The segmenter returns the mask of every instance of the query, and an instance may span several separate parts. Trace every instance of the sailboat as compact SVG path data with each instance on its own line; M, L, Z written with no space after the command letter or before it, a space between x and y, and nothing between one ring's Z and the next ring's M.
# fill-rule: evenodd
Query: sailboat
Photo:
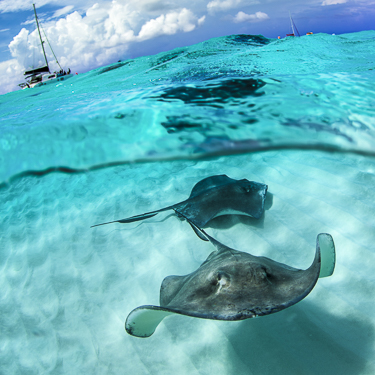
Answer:
M291 16L290 11L289 13L290 19L292 31L292 33L288 34L286 34L286 37L292 36L296 36L300 37L300 35L296 26Z
M45 43L42 39L38 17L36 11L35 4L33 4L35 19L41 45L45 62L45 65L37 68L30 69L24 72L26 81L18 85L24 89L44 85L48 83L53 83L58 81L62 81L73 76L70 73L70 68L67 72L63 70L57 59L55 54L45 34L44 34L50 48L54 56L56 61L60 68L60 71L51 73L45 51L44 44Z

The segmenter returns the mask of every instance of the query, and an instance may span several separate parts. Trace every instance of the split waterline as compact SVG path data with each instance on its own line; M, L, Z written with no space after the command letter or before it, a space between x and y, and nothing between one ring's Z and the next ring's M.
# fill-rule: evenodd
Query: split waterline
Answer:
M374 132L375 92L372 84L374 77L374 31L333 37L323 34L278 41L249 36L231 36L158 55L124 62L74 77L57 87L41 87L0 96L1 128L0 153L1 166L0 279L1 369L6 373L96 373L169 374L287 373L292 374L372 374L375 369L375 278L373 270L375 263L375 201L373 192L375 181ZM143 221L125 224L115 223L90 229L95 224L156 210L186 199L196 182L217 174L268 184L264 216L258 220L239 216L214 219L204 230L226 246L303 269L313 263L317 233L331 233L336 245L337 261L333 276L321 280L303 301L276 314L235 322L217 321L173 315L165 318L152 336L144 340L127 335L124 326L127 315L140 305L159 305L160 285L168 275L186 275L197 269L214 249L212 245L199 239L187 224L168 211Z

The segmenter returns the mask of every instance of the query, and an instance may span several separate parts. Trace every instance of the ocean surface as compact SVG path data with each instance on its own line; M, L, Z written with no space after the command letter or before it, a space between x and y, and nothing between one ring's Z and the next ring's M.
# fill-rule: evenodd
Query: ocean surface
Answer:
M235 35L212 39L199 44L133 60L122 61L78 75L57 84L0 95L0 374L6 374L299 374L375 374L375 30L343 35L320 34L277 40L253 35ZM134 338L123 329L128 314L140 305L159 305L160 284L168 275L185 275L196 270L215 248L197 237L187 224L169 211L146 220L127 224L114 223L93 228L89 226L151 211L185 200L198 180L218 174L268 184L265 214L259 221L237 216L216 219L206 225L206 232L228 246L305 270L314 258L316 237L320 233L330 233L335 241L337 261L333 276L321 279L309 295L298 304L271 315L236 322L208 320L176 315L165 318L150 338Z

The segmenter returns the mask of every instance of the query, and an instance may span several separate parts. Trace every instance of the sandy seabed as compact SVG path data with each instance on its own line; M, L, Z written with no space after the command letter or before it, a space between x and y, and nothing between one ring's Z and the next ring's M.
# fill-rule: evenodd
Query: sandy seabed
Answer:
M263 374L375 374L375 201L375 160L364 156L306 151L271 151L246 155L225 157L203 161L182 161L134 164L77 174L52 173L41 177L23 177L0 189L2 215L0 249L0 372L6 374ZM300 303L273 315L236 322L215 321L174 315L166 318L149 339L131 337L124 331L124 322L129 312L140 305L159 304L159 291L162 280L168 275L184 275L196 270L215 248L197 237L186 222L181 221L170 211L141 222L108 225L90 229L93 224L119 219L164 207L187 198L193 186L202 178L223 173L232 178L254 180L268 185L265 216L259 220L241 217L215 219L206 228L207 232L228 246L257 255L265 256L294 267L307 268L314 258L316 235L322 232L330 233L335 241L337 256L336 268L333 277L320 279L311 293Z

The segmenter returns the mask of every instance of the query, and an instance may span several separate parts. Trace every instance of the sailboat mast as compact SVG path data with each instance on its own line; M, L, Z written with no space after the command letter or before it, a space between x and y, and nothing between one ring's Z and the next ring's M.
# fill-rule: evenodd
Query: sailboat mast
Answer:
M56 63L58 64L61 70L62 70L62 68L58 61L58 60L51 46L51 44L50 44L46 34L43 28L42 26L42 28L45 38L46 39L49 46L53 55L54 55Z
M48 63L44 47L44 44L41 35L40 31L39 24L36 12L35 4L33 2L33 5L35 17L36 22L39 35L42 48L46 64L47 68L48 66L48 70L50 73Z
M292 29L292 33L295 35L294 25L292 20L290 10L289 12L290 20Z

